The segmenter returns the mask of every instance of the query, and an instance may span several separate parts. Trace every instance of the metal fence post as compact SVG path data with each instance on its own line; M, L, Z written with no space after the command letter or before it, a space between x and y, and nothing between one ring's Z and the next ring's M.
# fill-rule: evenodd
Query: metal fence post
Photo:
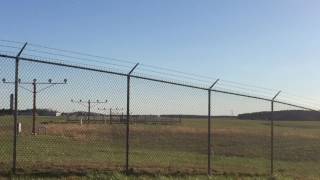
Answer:
M211 131L211 92L213 87L218 83L219 79L218 79L209 87L208 92L208 148L207 146L208 150L208 171L207 173L210 177L212 174L211 159L212 153L211 146L212 148L211 139L211 134L212 136Z
M17 55L15 61L15 88L14 105L14 111L13 116L14 120L13 131L13 161L12 168L13 174L16 174L16 164L17 158L16 160L17 148L16 150L17 142L17 130L18 112L18 93L19 75L19 58L25 48L27 44L26 42L24 45Z
M126 120L126 166L125 164L126 173L129 173L129 133L130 113L130 78L132 73L136 68L139 64L138 62L131 70L127 75L127 101Z
M108 109L110 110L109 115L109 124L112 124L112 108Z
M36 96L37 92L36 88L36 84L35 80L32 84L33 88L33 102L32 117L32 134L35 135L36 135L35 125L36 117Z
M87 124L91 123L90 122L91 110L91 102L92 101L88 100L88 111Z
M271 102L271 112L270 116L271 124L270 123L271 128L270 147L270 175L272 178L274 171L274 116L273 118L274 114L274 102L277 97L281 92L280 90L272 99Z
M20 57L20 56L27 44L26 42L25 44L18 54L17 56L12 56L4 55L0 54L0 57L9 58L15 61L15 80L13 83L15 84L13 108L12 109L14 123L13 126L13 140L12 169L13 173L16 173L17 155L17 145L18 135L17 131L18 115L19 112L18 107L18 87L22 84L19 79L19 62L20 60L28 62L32 62L42 64L46 64L64 67L73 68L97 72L119 75L123 77L127 77L127 93L126 136L126 168L127 174L129 171L129 151L130 123L135 121L134 115L131 121L130 120L130 78L142 79L147 81L170 84L183 87L196 89L203 90L208 92L208 159L208 175L212 175L212 168L211 159L214 155L214 145L212 145L214 138L214 136L211 131L213 131L211 125L214 123L210 121L214 118L211 115L211 96L212 92L220 93L237 96L261 100L271 102L270 123L270 165L270 173L273 177L274 169L274 121L275 117L274 108L274 103L275 103L301 108L307 110L316 111L316 110L288 103L275 100L280 93L280 91L271 99L243 94L234 92L223 91L223 90L212 89L214 85L218 82L218 80L209 88L198 87L191 85L174 82L167 81L159 79L153 79L153 78L135 75L130 75L138 65L137 63L128 74L125 74L116 72L90 68L72 65L64 64L59 63ZM110 107L110 123L112 123L112 110ZM88 117L88 121L90 118L90 99L89 104ZM122 114L120 123L125 121ZM119 114L113 115L117 118ZM181 116L179 116L180 120L181 122ZM36 107L34 105L34 110ZM267 168L266 171L269 171Z

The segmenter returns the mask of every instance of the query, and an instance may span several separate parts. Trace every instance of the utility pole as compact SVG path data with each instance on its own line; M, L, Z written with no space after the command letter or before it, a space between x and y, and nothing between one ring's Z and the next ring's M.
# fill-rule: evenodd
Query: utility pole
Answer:
M66 84L67 82L67 78L66 80L65 78L63 82L52 82L52 79L49 79L48 82L37 82L37 79L33 79L33 81L31 82L22 82L21 79L18 79L18 86L22 87L21 88L30 92L33 93L33 100L32 117L32 134L35 135L36 135L35 125L36 123L36 103L37 93L38 93L51 87L55 85ZM8 82L4 77L2 80L3 83L10 84L15 84L15 82ZM32 90L28 89L21 85L32 85ZM45 87L38 90L37 91L37 86L39 85L46 85Z
M100 100L93 101L89 99L88 101L82 101L81 99L77 101L76 101L72 99L71 100L72 103L77 103L82 105L88 108L87 119L87 121L88 125L90 121L91 111L92 105L103 104L107 103L107 100L103 101L98 101Z

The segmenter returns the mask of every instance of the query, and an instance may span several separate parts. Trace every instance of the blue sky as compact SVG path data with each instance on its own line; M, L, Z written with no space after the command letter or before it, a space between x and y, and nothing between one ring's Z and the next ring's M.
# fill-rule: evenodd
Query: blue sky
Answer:
M312 0L272 0L268 1L256 0L175 0L97 1L62 0L52 1L35 0L21 1L1 1L0 21L1 19L0 39L24 41L65 49L73 50L111 57L126 59L152 65L167 67L180 70L254 85L279 89L319 100L320 54L320 1Z

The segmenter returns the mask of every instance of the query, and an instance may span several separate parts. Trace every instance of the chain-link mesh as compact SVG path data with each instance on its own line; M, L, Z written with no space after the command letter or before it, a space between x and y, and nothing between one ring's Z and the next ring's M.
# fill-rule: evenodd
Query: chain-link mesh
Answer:
M14 136L13 129L14 128L12 107L9 106L14 102L10 100L10 96L14 94L14 87L10 84L5 84L1 82L0 91L0 96L1 100L0 105L0 173L7 173L11 170L12 166L13 144L13 134ZM0 75L1 79L4 78L9 78L14 77L15 61L12 59L0 58Z
M193 174L208 174L209 162L212 174L241 174L253 176L267 176L271 174L272 163L271 119L274 123L273 158L274 175L282 177L311 178L320 177L319 134L318 114L313 115L307 111L275 103L273 117L271 113L271 104L270 100L232 95L227 93L212 92L210 138L209 143L208 114L209 91L201 87L186 87L182 84L178 84L142 78L135 74L130 80L129 98L127 94L127 72L121 75L103 71L93 68L64 66L20 59L19 72L19 82L17 138L16 155L17 171L25 173L79 173L94 171L126 171L127 160L129 171L168 174L178 173ZM13 167L14 137L13 111L10 105L10 95L14 93L15 58L0 58L0 75L4 80L0 87L1 106L0 121L0 174L9 173ZM127 98L130 99L129 131L127 131Z
M20 71L21 83L19 87L19 115L18 119L22 126L22 132L18 135L17 156L17 168L25 172L80 172L94 170L121 170L124 163L125 153L124 149L125 141L125 133L124 125L120 123L105 123L110 121L110 117L109 112L99 110L113 108L124 107L125 103L126 85L125 77L108 74L36 63L21 61L20 66ZM35 133L33 133L33 113L32 115L34 93L33 88L33 79L36 79L36 98ZM119 115L113 114L114 119L117 119ZM49 78L53 81L47 84ZM22 84L27 81L29 84ZM90 102L90 113L89 110L89 100ZM63 79L67 79L66 84ZM60 84L53 85L55 82Z
M275 174L286 176L292 176L298 179L318 179L320 176L320 130L319 113L306 111L302 109L276 103L275 104L274 120L275 138L274 137L275 145Z
M257 175L266 175L269 173L270 135L270 124L267 117L262 115L257 114L254 112L263 112L271 110L269 104L265 101L258 100L225 94L217 93L213 93L213 103L212 110L214 115L213 120L213 150L214 154L212 162L213 162L213 169L219 174L248 174L252 176Z
M207 108L207 96L206 91L181 87L162 83L154 82L132 78L131 103L131 110L130 149L130 167L135 169L156 172L174 173L179 172L200 172L205 173L207 165Z

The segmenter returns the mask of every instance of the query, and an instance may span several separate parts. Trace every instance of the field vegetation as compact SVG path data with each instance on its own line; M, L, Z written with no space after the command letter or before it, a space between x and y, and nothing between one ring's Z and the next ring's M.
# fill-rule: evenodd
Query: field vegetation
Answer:
M37 129L39 128L39 134L35 136L31 134L31 116L22 116L18 118L22 123L22 132L18 137L17 154L18 172L25 175L44 174L52 174L64 176L86 176L90 174L103 173L112 171L121 173L124 169L125 161L125 132L126 128L124 124L114 124L92 123L80 125L80 122L68 123L61 117L37 117ZM207 119L201 119L183 118L181 124L166 125L130 124L130 149L129 162L131 174L137 174L153 175L158 174L167 175L162 178L178 178L182 176L206 177L207 167ZM213 118L213 145L211 149L213 153L212 163L213 171L217 178L230 177L267 177L270 171L270 125L268 121L262 120L241 120L233 118ZM275 126L275 176L302 179L320 179L320 121L276 121ZM10 170L12 162L12 116L0 116L0 171L3 176L10 174ZM105 174L101 176L114 176L114 174Z

